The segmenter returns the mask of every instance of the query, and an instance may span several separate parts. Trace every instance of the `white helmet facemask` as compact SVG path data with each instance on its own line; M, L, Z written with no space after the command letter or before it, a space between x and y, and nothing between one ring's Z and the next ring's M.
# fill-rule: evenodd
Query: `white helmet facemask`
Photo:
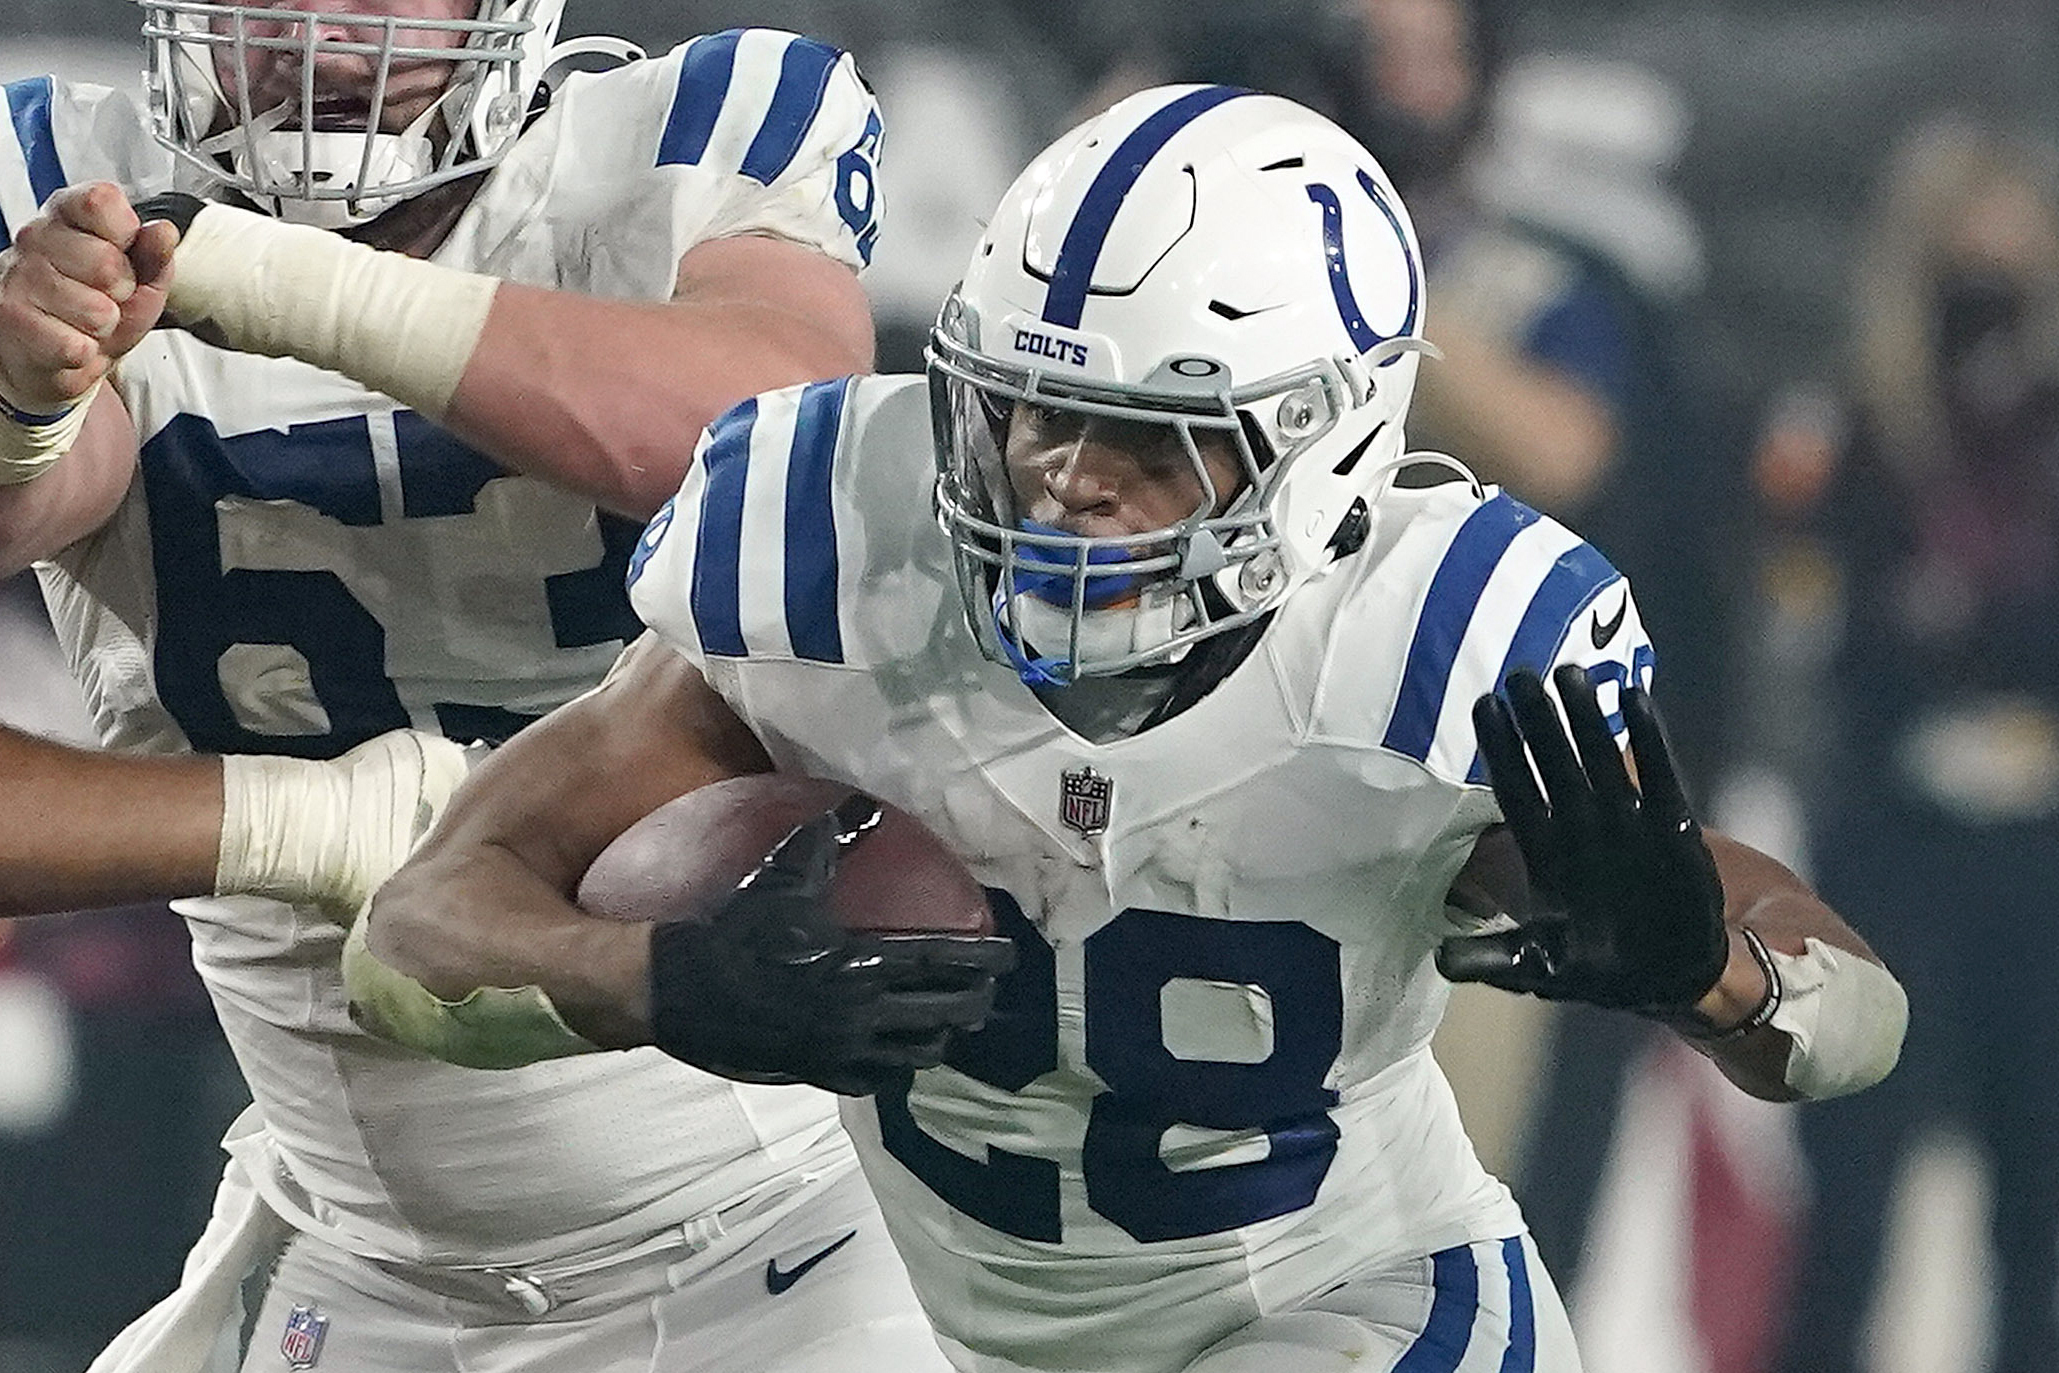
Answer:
M929 353L939 520L953 540L961 599L984 652L1040 686L1180 660L1199 641L1254 622L1365 540L1378 498L1401 461L1402 426L1422 341L1421 260L1401 204L1370 154L1328 121L1287 100L1223 87L1169 87L1137 94L1058 141L1012 187L932 333ZM1009 427L1030 413L1120 426L1139 446L1187 456L1202 493L1192 511L1173 525L1118 537L1080 535L1031 520L1007 468ZM1237 475L1234 488L1218 491L1204 452Z
M481 0L473 18L436 20L188 0L138 0L144 11L150 105L157 137L176 157L189 186L204 193L232 192L281 219L335 229L361 224L427 189L493 167L515 142L545 69L564 0ZM433 61L451 68L438 97L402 129L388 129L389 82L395 74ZM342 97L317 83L317 65L348 59L371 71L370 88ZM253 62L274 64L295 76L293 93L267 101L255 95L246 76Z

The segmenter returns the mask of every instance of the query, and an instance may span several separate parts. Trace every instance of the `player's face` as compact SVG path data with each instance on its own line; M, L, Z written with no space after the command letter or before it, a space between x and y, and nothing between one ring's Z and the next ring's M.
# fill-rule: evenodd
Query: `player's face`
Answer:
M475 18L480 0L275 0L242 9L242 30L246 39L304 41L311 26L318 43L378 45L385 41L385 20L451 21ZM362 132L368 119L382 61L376 52L317 51L314 60L316 128ZM401 132L437 100L452 77L453 63L426 54L392 59L381 104L380 127L385 132ZM250 109L256 114L284 104L298 110L304 63L302 53L289 49L250 47L244 50L243 68L248 72ZM403 22L394 27L392 46L413 50L452 49L463 46L467 35L455 30L412 27ZM236 47L224 46L214 49L217 76L232 106L240 99ZM212 20L215 31L233 33L235 19Z
M1081 414L1024 402L1016 405L1009 421L1005 458L1018 512L1029 520L1085 537L1119 537L1168 528L1199 513L1220 513L1237 494L1243 480L1235 446L1225 433L1196 430L1194 436L1203 462L1200 470L1177 432L1169 426Z

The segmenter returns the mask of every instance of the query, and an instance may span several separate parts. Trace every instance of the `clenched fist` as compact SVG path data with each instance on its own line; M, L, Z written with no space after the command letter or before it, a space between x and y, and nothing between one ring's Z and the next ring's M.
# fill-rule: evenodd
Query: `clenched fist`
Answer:
M11 247L0 253L0 397L19 411L37 414L61 412L84 395L160 320L178 231L167 221L143 223L120 187L104 182L62 189L46 203L40 215L20 228Z

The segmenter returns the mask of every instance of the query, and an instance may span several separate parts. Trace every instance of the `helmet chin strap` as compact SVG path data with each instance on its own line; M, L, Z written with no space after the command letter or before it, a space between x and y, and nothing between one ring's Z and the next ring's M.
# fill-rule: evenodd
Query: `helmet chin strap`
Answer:
M248 127L232 127L200 143L195 150L205 156L226 157L241 177L259 192L261 208L282 221L329 229L347 228L369 222L404 199L382 189L418 180L435 170L436 154L427 130L450 95L445 95L398 133L341 130L312 132L283 128L298 104L289 100L255 116ZM357 198L297 196L292 190L321 172L354 183L363 169Z
M1072 649L1074 617L1070 606L1058 606L1028 593L1014 597L1014 612L1020 641L1010 631L1006 598L997 590L994 601L994 613L1000 641L1025 686L1068 686L1079 677L1074 661L1064 655ZM1180 612L1187 602L1180 596L1150 596L1131 606L1082 612L1078 618L1078 653L1087 661L1106 661L1144 652L1168 643L1182 628ZM1056 651L1032 656L1039 645ZM1176 661L1180 654L1173 654L1166 661Z

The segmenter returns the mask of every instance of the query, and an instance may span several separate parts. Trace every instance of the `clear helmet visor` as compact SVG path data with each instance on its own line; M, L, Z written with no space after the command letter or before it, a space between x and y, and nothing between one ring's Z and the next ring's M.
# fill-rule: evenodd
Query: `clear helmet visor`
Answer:
M1193 374L1184 378L1165 368L1146 385L1097 384L1000 362L966 345L947 325L932 334L929 371L938 474L937 515L955 545L959 586L967 615L988 656L1011 665L1031 684L1058 684L1176 660L1202 638L1248 623L1276 603L1273 584L1284 584L1269 494L1283 465L1268 427L1254 422L1248 408L1278 409L1284 396L1305 395L1325 404L1321 378L1292 377L1252 395L1230 389L1227 370L1202 358L1178 359ZM1133 479L1152 492L1154 519L1114 518L1122 533L1078 533L1098 520L1055 521L1047 474L1082 443L1121 451Z
M280 218L334 228L367 222L398 202L496 163L520 132L557 6L539 29L540 0L480 0L471 17L439 18L286 9L275 5L203 3L199 0L140 0L149 55L148 89L156 133L202 190L228 189Z

